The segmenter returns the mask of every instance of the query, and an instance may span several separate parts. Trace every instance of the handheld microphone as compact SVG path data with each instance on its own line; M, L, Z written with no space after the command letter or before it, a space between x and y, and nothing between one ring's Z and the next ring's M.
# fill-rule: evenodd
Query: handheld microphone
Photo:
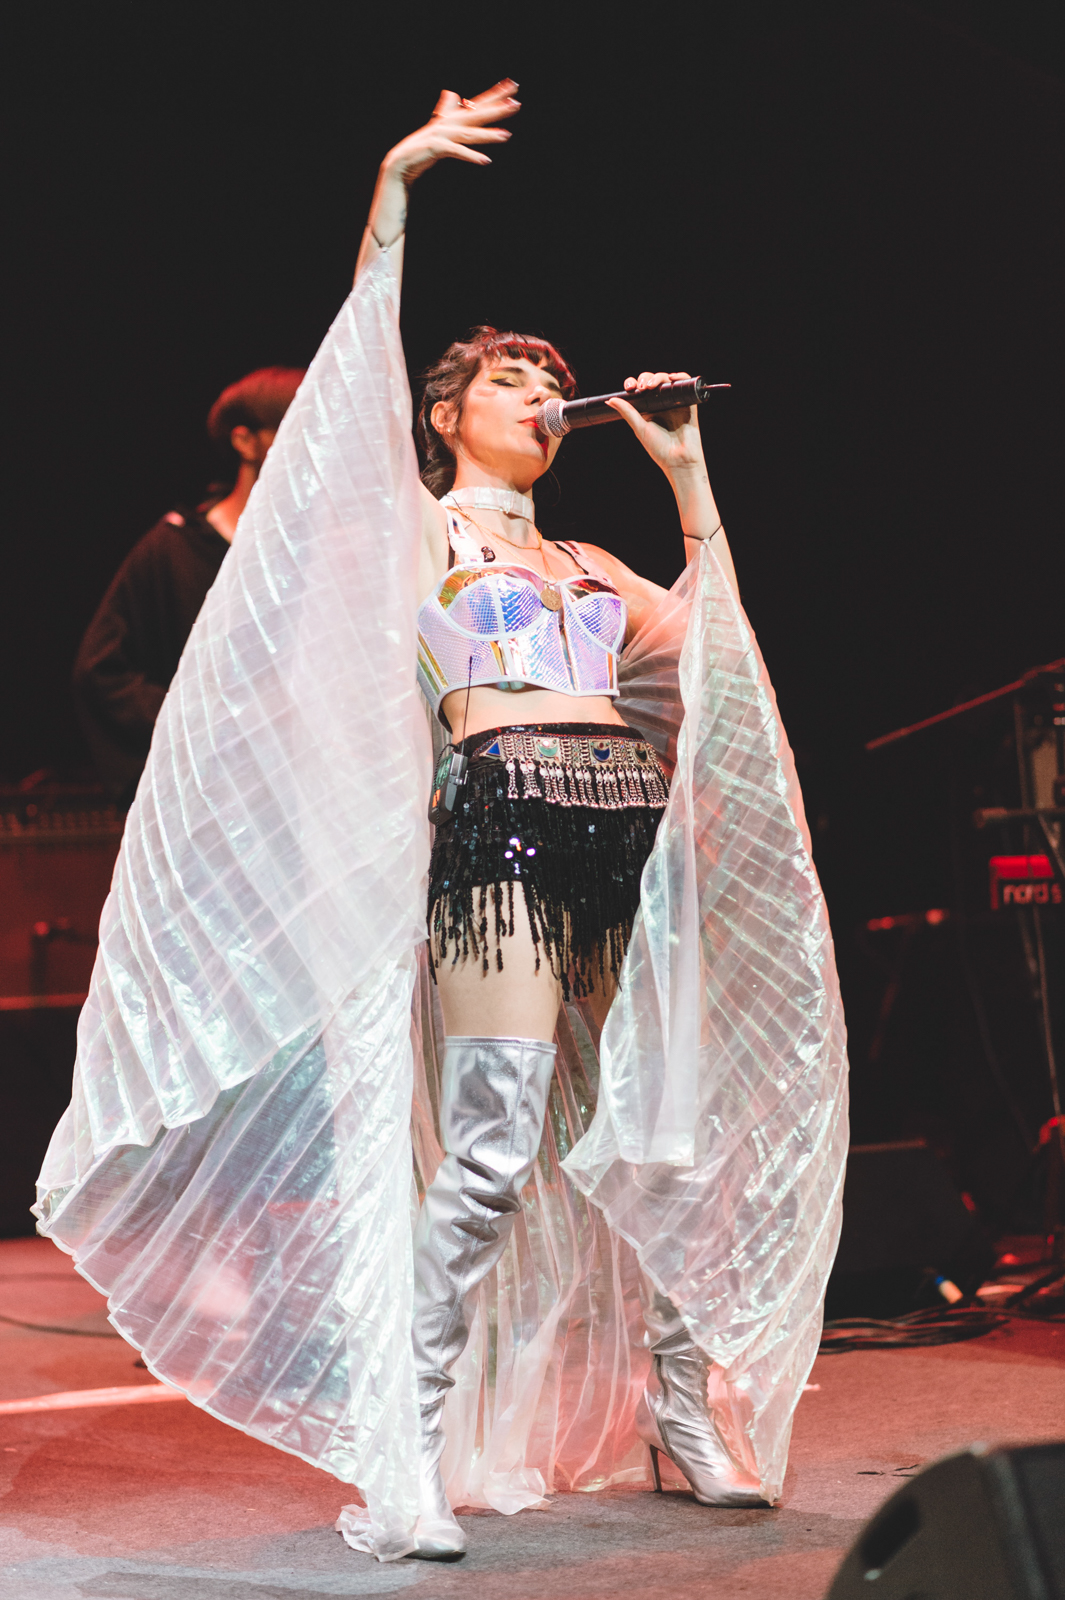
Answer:
M639 391L619 391L609 394L570 401L550 399L541 406L535 416L535 425L541 433L560 438L574 429L625 420L605 402L615 399L627 400L640 414L652 414L703 403L713 391L731 388L727 383L710 384L698 377Z

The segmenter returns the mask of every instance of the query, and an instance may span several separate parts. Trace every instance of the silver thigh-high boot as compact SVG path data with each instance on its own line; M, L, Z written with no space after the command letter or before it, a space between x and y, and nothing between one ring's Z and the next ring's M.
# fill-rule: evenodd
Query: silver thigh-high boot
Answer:
M657 1453L665 1453L685 1476L700 1504L728 1507L765 1506L758 1483L735 1466L710 1414L706 1395L710 1360L693 1340L673 1303L644 1280L643 1308L652 1356L652 1371L637 1407L635 1421L638 1435L649 1447L656 1491L662 1492Z
M446 1040L440 1110L441 1135L445 1156L425 1196L414 1235L415 1271L413 1341L421 1411L420 1514L415 1535L419 1557L454 1560L465 1551L465 1538L448 1503L439 1466L445 1443L441 1415L447 1390L454 1385L448 1370L465 1348L469 1334L469 1303L472 1292L501 1257L520 1207L520 1194L533 1169L539 1147L556 1053L554 1045L526 1038L452 1036Z

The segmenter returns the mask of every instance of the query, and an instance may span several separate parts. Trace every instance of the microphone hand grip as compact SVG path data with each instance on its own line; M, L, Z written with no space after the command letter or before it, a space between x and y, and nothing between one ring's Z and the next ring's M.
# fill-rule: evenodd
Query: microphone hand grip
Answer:
M709 384L697 377L639 391L624 391L572 401L550 400L540 407L535 418L537 428L543 433L560 438L574 429L624 420L607 402L614 399L627 400L640 414L652 414L702 403L713 390L729 388L729 384Z

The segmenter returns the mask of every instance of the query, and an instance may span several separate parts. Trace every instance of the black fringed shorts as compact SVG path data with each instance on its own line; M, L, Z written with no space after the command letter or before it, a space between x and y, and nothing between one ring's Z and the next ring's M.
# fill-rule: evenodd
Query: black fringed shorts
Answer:
M522 887L540 968L541 953L561 982L565 999L587 995L608 969L617 978L640 899L640 881L668 796L668 784L653 748L636 731L619 725L565 723L499 728L473 735L457 746L469 759L467 778L454 818L437 827L430 865L427 926L434 966L475 958L487 973L491 958L503 970L502 939L514 932L514 885Z

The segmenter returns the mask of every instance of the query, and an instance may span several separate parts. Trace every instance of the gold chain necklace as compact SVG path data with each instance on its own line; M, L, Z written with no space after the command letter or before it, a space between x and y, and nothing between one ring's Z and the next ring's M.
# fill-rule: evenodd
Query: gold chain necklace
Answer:
M544 568L545 586L540 595L542 605L552 612L561 611L563 604L561 592L549 569L542 536L533 523L533 529L538 541L536 547L519 545L500 534L496 535L487 530L461 506L455 507L461 517L478 529L485 538L492 542L497 536L516 550L526 552L534 548L540 553ZM489 546L482 546L482 554L487 557L489 553Z
M533 524L533 531L536 535L538 541L536 546L520 545L508 539L504 535L493 533L485 529L464 507L456 506L459 515L478 529L484 537L490 540L500 538L514 549L527 551L534 548L543 553L543 539L538 529Z

